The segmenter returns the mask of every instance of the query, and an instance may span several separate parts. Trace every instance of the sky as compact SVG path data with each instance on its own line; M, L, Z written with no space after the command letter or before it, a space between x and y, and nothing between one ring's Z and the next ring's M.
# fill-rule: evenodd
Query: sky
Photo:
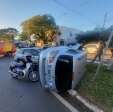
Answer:
M75 28L82 31L85 31L94 29L96 26L101 27L103 26L105 19L105 27L108 27L113 24L113 0L0 0L0 29L2 28L13 27L19 29L17 30L21 30L21 23L25 20L31 18L32 16L39 15L48 14L52 15L55 19L57 25L71 27L71 28Z

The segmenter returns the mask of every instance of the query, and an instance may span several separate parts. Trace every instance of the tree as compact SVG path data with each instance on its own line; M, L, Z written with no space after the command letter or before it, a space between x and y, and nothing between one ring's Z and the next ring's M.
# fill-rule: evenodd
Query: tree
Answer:
M33 34L37 35L36 37L43 40L44 42L51 41L52 41L52 39L53 35L57 33L58 29L58 28L53 17L49 15L41 15L43 16L39 15L37 16L35 16L27 20L22 23L22 27L23 33L27 35L27 37L29 37Z
M77 40L80 44L81 43L85 44L89 42L99 41L103 41L103 42L107 41L109 34L107 30L104 30L100 31L88 31L84 33L80 34L77 35Z
M3 29L0 29L0 40L13 40L14 39L14 35L15 37L18 33L17 29L13 28L7 28Z
M0 34L4 35L2 34L4 34L17 35L18 32L17 29L13 28L3 28L5 29L0 29Z
M19 36L19 40L26 41L24 40L28 40L28 38L26 34L24 33L22 33L17 36Z
M106 42L108 39L110 34L113 30L113 25L110 26L110 27L106 29L105 28L97 27L93 29L95 30L91 31L88 31L81 34L78 34L77 37L77 41L84 44L88 42L97 41L101 41ZM111 42L110 41L110 46L108 47L113 47L113 38Z
M7 34L6 34L0 34L0 40L4 40L11 41L15 38L11 35Z

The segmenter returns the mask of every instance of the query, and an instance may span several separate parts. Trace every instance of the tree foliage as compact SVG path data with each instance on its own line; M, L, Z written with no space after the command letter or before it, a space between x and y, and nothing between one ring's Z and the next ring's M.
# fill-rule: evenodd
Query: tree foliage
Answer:
M4 29L0 29L0 40L13 40L15 35L17 35L18 32L17 29L13 28L6 28Z
M28 40L28 38L26 34L25 33L21 33L19 36L19 40L26 41L24 40Z
M101 41L99 40L104 41L108 40L107 39L107 33L104 31L99 32L97 31L90 31L88 32L87 32L80 34L77 35L77 41L81 43L85 43L83 44L90 42L97 41Z
M12 41L14 38L12 35L6 34L0 34L0 40L5 40Z
M88 31L81 34L78 34L77 36L77 40L80 44L81 43L85 44L89 42L100 41L106 42L108 39L111 32L112 30L113 32L113 26L110 27L106 29L100 28L96 28L92 31ZM110 44L110 47L113 47L113 37L112 40Z
M53 17L49 15L39 15L35 16L27 20L22 23L22 27L23 33L27 35L29 37L31 37L29 36L33 34L37 35L36 37L41 39L45 41L43 42L47 42L48 40L52 40L53 35L56 33L57 33L58 29L58 28Z
M3 28L5 29L0 29L0 34L3 34L1 35L5 34L9 34L16 35L18 33L17 29L13 28Z

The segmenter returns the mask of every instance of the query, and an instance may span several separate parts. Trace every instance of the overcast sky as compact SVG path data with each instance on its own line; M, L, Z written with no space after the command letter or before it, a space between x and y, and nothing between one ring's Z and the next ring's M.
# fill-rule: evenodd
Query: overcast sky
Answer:
M107 12L105 28L113 24L113 0L0 0L0 28L13 27L20 29L21 22L33 16L41 14L50 14L54 17L57 24L62 26L66 26L86 31L87 30L91 30L95 27L98 26L102 26L104 22L104 16Z

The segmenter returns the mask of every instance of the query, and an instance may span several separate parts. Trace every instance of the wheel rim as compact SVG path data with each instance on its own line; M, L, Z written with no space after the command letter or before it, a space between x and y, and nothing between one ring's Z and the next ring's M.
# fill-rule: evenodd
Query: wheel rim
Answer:
M30 73L29 79L32 81L37 81L38 80L38 76L36 72L31 72L33 73Z
M33 80L34 79L37 77L36 73L33 73L32 76Z

